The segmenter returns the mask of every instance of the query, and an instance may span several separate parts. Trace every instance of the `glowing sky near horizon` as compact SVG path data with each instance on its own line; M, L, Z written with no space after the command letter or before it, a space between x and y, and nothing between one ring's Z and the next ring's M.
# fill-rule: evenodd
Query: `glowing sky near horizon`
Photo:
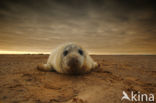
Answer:
M156 54L156 7L153 0L96 0L15 0L1 0L0 3L0 53L38 53L46 53L51 51L60 44L67 42L75 42L79 44L88 49L89 53L106 54L126 54Z

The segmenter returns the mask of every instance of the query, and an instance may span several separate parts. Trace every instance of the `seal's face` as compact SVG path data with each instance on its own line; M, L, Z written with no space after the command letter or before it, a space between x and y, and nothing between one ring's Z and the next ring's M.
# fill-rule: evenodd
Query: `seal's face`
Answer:
M85 53L82 49L82 48L76 45L72 44L69 45L65 47L63 52L62 53L62 70L63 68L66 72L74 74L78 74L82 71L82 67L84 63L85 55Z

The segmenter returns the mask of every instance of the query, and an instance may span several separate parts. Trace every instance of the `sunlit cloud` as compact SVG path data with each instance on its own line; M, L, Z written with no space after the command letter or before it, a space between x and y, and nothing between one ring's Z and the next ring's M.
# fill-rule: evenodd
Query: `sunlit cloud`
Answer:
M12 1L2 0L0 3L0 51L20 51L37 52L42 53L49 52L55 48L59 45L63 43L70 42L74 42L79 44L86 48L90 53L105 54L143 54L156 54L156 42L155 38L156 28L156 14L156 9L154 4L152 1L144 0L141 2L134 0L121 1L111 0L100 0L96 1L92 0L67 0L69 1L64 0L58 1L60 0L38 0L38 3L34 0Z

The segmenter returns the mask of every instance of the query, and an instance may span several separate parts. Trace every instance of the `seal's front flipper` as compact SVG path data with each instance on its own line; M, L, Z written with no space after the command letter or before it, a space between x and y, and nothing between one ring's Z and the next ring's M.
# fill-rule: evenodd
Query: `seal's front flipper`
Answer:
M99 64L95 62L94 61L92 69L96 69L100 67L100 64Z
M45 64L39 64L38 66L37 64L37 69L41 71L48 72L55 71L52 67L51 65Z
M96 72L100 72L101 71L100 64L95 62L94 63L92 70L92 71Z

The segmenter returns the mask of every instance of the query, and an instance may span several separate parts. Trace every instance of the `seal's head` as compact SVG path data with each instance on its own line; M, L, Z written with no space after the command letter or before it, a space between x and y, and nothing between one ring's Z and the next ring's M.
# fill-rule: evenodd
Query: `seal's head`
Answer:
M75 44L70 44L68 45L64 48L64 49L62 53L62 61L61 63L62 69L68 73L74 74L78 74L82 72L83 71L82 69L85 59L85 51L79 46Z

